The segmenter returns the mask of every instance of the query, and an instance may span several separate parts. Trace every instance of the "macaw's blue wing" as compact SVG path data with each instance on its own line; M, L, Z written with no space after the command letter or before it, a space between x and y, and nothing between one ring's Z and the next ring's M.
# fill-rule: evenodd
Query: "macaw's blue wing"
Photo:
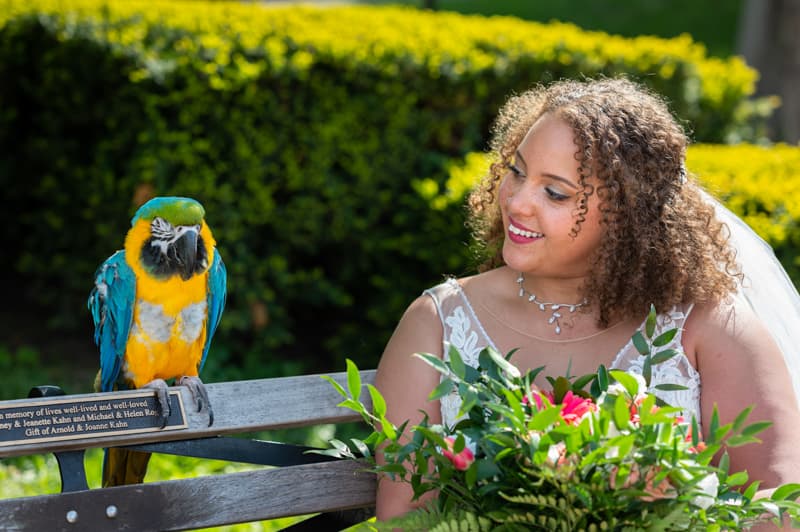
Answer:
M119 374L133 317L136 283L135 274L125 261L125 251L118 251L103 263L95 272L95 286L91 292L88 302L95 328L94 339L100 350L100 374L101 392L112 391Z
M226 298L226 291L227 275L225 266L218 251L215 248L213 261L208 273L208 288L207 305L208 313L206 338L201 361L198 370L201 371L205 362L211 342L219 322L224 309Z

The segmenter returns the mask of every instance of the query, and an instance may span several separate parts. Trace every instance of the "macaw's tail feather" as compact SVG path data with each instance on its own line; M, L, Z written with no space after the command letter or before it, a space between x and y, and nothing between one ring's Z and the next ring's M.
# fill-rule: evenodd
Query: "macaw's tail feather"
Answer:
M130 484L143 483L146 474L147 468L150 457L150 453L114 448L106 449L103 462L102 483L102 487L107 487Z

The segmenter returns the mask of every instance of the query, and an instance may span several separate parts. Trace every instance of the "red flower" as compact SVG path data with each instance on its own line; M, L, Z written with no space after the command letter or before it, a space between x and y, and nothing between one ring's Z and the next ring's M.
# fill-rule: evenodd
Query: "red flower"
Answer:
M592 400L575 395L569 390L564 396L561 403L562 407L560 412L561 416L567 423L572 425L580 423L581 419L588 413L596 410L596 406Z
M447 444L447 449L443 450L442 453L453 465L458 470L463 471L467 470L474 461L474 453L466 446L458 453L453 452L455 440L451 437L446 437L445 441Z
M585 415L590 412L595 411L597 407L592 400L576 395L571 390L566 392L561 402L561 409L560 414L562 418L566 423L571 425L578 424ZM539 392L532 395L539 410L545 406L541 396L546 397L550 403L555 405L555 398L553 392ZM527 404L527 397L523 397L523 403Z

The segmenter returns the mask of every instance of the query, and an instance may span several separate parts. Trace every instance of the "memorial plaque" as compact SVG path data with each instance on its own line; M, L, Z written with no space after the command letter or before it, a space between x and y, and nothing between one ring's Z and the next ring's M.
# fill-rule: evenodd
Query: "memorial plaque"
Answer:
M0 447L32 443L150 432L184 429L188 427L180 391L170 390L168 395L171 412L163 429L160 408L153 390L133 390L128 392L121 392L102 398L92 398L58 397L0 406Z

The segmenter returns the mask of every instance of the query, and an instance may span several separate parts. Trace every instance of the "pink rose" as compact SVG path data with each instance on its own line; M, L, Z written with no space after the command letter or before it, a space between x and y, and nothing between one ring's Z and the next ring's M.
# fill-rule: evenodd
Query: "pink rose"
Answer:
M447 449L442 450L442 454L453 464L456 470L463 471L467 470L474 461L474 453L466 446L458 453L453 452L455 440L451 437L446 437L445 441L447 444Z

